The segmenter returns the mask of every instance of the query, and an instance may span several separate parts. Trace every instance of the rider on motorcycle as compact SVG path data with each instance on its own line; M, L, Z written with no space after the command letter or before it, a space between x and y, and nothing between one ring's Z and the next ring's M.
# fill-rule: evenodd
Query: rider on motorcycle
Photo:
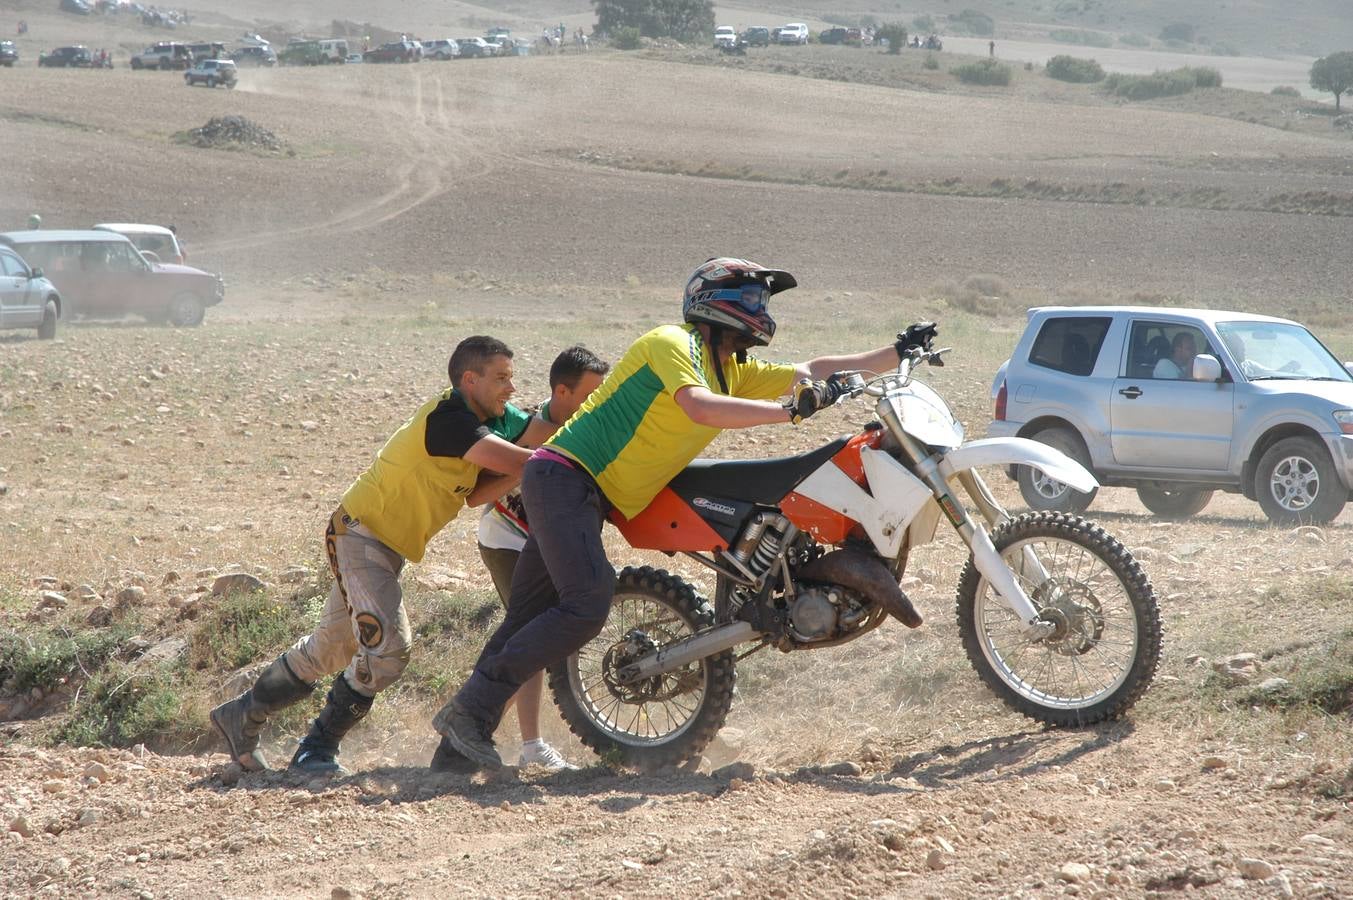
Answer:
M599 633L610 611L616 576L604 552L600 531L612 509L632 518L723 429L801 421L837 400L842 389L827 376L842 370L880 371L892 368L911 347L926 346L936 333L933 323L913 324L894 344L855 355L820 357L796 366L767 363L748 356L749 349L769 344L777 328L767 306L772 295L797 286L793 275L742 259L714 258L699 266L685 284L682 324L657 327L633 344L603 383L564 427L530 458L523 472L522 496L532 530L514 573L508 616L487 642L469 680L435 717L432 725L443 736L432 765L439 770L502 767L492 737L508 700L535 673L569 656Z

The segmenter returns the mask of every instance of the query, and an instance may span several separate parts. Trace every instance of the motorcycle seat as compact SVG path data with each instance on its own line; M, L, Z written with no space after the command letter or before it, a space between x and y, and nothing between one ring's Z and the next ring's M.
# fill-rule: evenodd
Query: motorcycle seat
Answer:
M849 441L845 438L839 438L815 450L799 455L761 460L735 461L695 459L668 484L675 492L684 497L700 496L738 500L765 505L776 505L803 480L837 454Z

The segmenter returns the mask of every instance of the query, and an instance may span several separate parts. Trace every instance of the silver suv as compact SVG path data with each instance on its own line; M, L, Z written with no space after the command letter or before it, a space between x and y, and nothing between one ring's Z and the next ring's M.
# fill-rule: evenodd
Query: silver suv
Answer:
M988 435L1029 437L1058 448L1090 469L1103 486L1134 486L1144 506L1160 516L1182 519L1202 511L1216 490L1238 492L1258 502L1269 519L1282 524L1331 522L1342 511L1353 485L1353 379L1349 369L1301 324L1279 318L1223 311L1121 307L1031 308L1028 324L1012 355L999 369L992 386L995 414ZM1010 472L1031 508L1080 512L1089 506L1096 494L1079 493L1024 466Z

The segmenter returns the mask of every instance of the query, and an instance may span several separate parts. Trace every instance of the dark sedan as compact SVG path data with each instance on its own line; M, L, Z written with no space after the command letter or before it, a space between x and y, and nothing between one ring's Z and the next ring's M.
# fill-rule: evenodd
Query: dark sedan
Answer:
M412 42L402 41L396 41L384 44L377 48L367 51L363 55L363 61L367 63L405 63L418 61L417 49Z
M83 46L58 47L50 53L41 55L38 61L38 66L53 67L93 67L93 58L89 49Z
M0 41L0 65L7 67L12 67L19 60L19 53L15 44L11 41Z

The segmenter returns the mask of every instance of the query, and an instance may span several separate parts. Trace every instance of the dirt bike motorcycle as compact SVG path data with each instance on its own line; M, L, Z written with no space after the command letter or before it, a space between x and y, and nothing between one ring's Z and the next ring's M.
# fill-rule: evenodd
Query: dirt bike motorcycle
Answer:
M939 394L914 376L920 364L941 365L947 349L916 348L888 375L856 372L833 375L843 398L874 397L876 418L851 438L841 438L803 455L759 461L695 460L631 520L615 514L612 521L633 548L686 554L717 576L712 601L677 575L645 566L621 570L611 613L600 635L548 671L552 694L566 722L583 744L645 771L680 764L701 753L722 726L732 705L737 661L768 645L788 653L836 646L857 639L892 617L913 628L922 620L899 585L912 550L933 540L943 519L971 550L957 587L957 619L964 651L979 676L1008 706L1033 719L1053 726L1082 726L1116 718L1131 707L1152 682L1161 650L1162 632L1157 600L1148 578L1129 552L1102 528L1078 516L1041 512L1011 516L1000 506L976 470L983 466L1028 465L1080 491L1092 491L1098 483L1081 465L1049 446L1019 437L964 442L963 429ZM970 514L959 492L978 513Z

